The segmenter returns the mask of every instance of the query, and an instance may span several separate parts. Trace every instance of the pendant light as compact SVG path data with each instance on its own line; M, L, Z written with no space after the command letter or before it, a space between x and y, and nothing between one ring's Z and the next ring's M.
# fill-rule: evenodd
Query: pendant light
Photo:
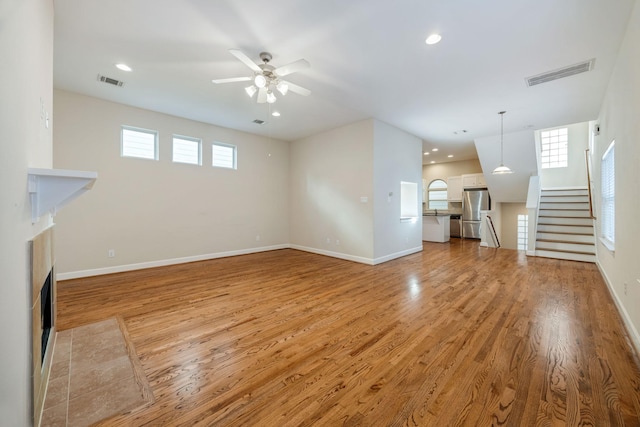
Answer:
M500 135L501 151L501 158L500 165L493 170L492 174L497 175L506 174L510 174L514 172L508 167L504 165L503 158L503 118L506 111L501 111L499 113L501 117L501 131Z

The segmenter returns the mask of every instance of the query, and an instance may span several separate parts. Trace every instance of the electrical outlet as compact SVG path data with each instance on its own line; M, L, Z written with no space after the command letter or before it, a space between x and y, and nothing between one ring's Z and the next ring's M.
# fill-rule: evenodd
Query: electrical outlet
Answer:
M331 243L331 240L328 236L326 239L326 243L329 244Z
M628 286L626 282L624 284L624 295L626 296L627 294Z
M261 240L261 236L260 235L256 235L256 241L260 241Z
M115 257L115 250L113 249L109 249L108 252L108 257L111 258Z
M336 239L335 245L336 243L336 245L340 245L340 240Z

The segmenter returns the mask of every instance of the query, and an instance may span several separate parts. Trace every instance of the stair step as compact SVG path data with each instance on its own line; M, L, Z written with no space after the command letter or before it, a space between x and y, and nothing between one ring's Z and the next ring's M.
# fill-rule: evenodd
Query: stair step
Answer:
M593 234L579 234L559 232L542 232L538 230L536 241L541 241L550 242L575 243L579 243L594 244L595 240Z
M571 252L559 251L537 250L535 252L535 256L565 260L576 261L596 263L596 259L595 255L591 254L586 254Z
M587 217L585 218L590 218L590 214L589 209L574 209L570 210L566 209L539 209L539 217L565 217L582 218Z
M536 240L536 250L546 250L565 251L578 253L591 254L595 254L595 244L591 243L576 243L564 241L544 240Z
M539 232L562 233L584 235L593 235L593 226L591 225L560 224L549 224L539 223L537 229L538 233Z
M576 218L572 217L543 216L538 217L538 225L562 225L585 226L593 226L593 220L588 217L580 217Z
M558 209L563 210L589 210L589 205L588 201L586 202L545 202L540 203L539 210L556 210Z
M574 189L545 189L541 190L541 196L573 196L584 195L588 196L588 189L584 188L576 188Z
M588 195L541 195L540 200L542 202L588 202Z

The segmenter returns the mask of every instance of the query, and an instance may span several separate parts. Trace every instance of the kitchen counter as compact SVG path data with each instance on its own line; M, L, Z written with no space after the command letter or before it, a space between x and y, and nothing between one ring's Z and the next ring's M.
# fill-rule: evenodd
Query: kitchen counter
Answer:
M423 213L423 226L422 239L423 241L438 242L448 242L450 239L450 214L438 213Z

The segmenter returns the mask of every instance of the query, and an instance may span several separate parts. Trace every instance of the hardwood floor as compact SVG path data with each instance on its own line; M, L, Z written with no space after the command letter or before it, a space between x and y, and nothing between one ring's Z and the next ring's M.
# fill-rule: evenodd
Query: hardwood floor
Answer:
M293 250L283 250L98 277L58 282L59 326L62 330L122 315L155 397L155 404L106 421L102 425L203 426L312 426L473 426L640 425L640 367L603 280L594 264L527 257L517 251L480 248L477 242L453 239L451 244L425 243L423 252L373 267Z

